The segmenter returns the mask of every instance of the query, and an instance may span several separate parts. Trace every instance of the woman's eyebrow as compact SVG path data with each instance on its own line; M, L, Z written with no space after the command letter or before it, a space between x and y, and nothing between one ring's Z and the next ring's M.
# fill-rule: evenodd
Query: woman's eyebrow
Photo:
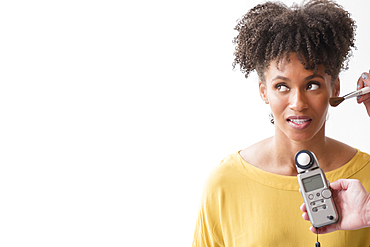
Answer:
M317 75L311 75L305 78L305 80L310 80L317 77L322 78L324 80L325 80L323 76L319 74L315 74Z
M279 76L274 77L271 81L278 80L290 81L290 79L286 77L278 75Z
M278 75L279 76L274 77L271 81L278 80L290 81L290 79L286 77ZM314 75L311 75L305 78L305 80L310 80L317 77L322 79L325 80L323 76L318 74Z

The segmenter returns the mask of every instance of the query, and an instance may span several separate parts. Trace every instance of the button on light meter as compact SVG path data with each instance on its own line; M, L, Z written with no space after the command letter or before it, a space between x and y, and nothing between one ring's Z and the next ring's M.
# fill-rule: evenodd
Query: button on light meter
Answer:
M324 189L321 194L322 194L323 198L328 199L332 196L332 194L330 190L328 189Z

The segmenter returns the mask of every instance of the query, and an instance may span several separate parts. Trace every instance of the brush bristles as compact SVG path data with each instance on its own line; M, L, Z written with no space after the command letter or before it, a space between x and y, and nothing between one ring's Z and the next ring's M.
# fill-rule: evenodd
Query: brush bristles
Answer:
M344 97L331 97L329 100L329 104L334 107L338 106L340 103L344 101Z

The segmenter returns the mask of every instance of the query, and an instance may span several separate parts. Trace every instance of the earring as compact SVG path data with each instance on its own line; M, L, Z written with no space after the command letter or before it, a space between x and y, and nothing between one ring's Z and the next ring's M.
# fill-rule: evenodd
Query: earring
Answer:
M330 114L331 113L327 112L326 119L327 122L330 118Z
M273 113L270 113L269 116L270 123L274 124L274 117Z

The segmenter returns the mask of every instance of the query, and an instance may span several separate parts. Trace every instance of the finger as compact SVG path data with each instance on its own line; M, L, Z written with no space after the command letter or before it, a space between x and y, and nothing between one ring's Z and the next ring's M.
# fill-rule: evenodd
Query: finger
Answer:
M343 189L342 186L342 182L341 180L343 179L340 179L334 182L330 183L330 188L333 190L339 190Z
M306 208L304 203L300 206L300 210L303 212L307 212Z
M308 216L307 212L305 212L302 214L302 218L307 221L309 220L309 216Z
M360 78L359 79L357 83L357 90L361 89L367 86L370 86L370 74L365 72L363 73L362 73ZM359 104L366 100L370 97L369 95L362 95L357 97L357 101Z
M370 94L369 93L367 94L362 95L361 99L361 103L362 102L366 105L367 102L370 98Z
M330 187L334 190L344 190L348 189L349 186L351 182L353 182L354 179L340 179L334 182L330 183Z
M310 227L310 231L316 234L317 234L316 228L312 226Z
M336 198L341 191L347 188L348 188L348 184L346 187L346 181L340 179L334 182L330 183L330 187L332 191L333 198Z
M335 190L347 190L350 186L354 184L361 185L362 185L360 181L357 179L340 179L334 182L330 183L330 187Z
M326 234L334 231L337 230L335 225L331 224L333 225L329 225L316 229L316 228L312 226L310 227L310 231L316 234L318 233L319 234Z
M363 95L362 99L361 99L365 106L368 114L370 117L370 94L367 94ZM369 69L368 78L363 81L367 84L370 88L370 71Z
M361 76L360 77L357 82L356 90L360 90L361 89L363 84L362 81L363 80ZM358 104L362 103L361 98L361 96L357 96L357 102Z
M361 77L362 77L364 85L363 83L363 86L370 86L370 74L368 73L363 73Z
M364 87L369 86L370 84L370 78L368 73L364 72L365 73L362 73L360 78L361 82L360 84L361 88Z

